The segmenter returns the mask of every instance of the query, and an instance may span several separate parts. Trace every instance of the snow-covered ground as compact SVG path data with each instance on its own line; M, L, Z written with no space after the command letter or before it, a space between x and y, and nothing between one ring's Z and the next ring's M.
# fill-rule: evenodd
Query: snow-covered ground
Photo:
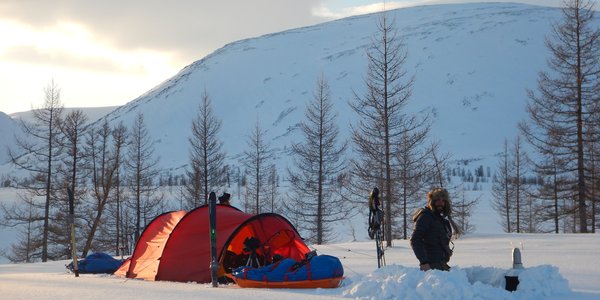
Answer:
M453 269L449 272L434 271L420 272L408 241L396 240L386 253L387 266L377 270L374 242L357 242L319 246L315 247L320 254L334 255L340 258L345 270L345 279L340 287L335 289L244 289L234 285L227 285L214 288L207 284L164 282L149 282L120 278L110 275L92 275L84 274L77 278L67 272L64 266L68 261L28 264L0 264L0 293L2 299L220 299L321 299L347 298L370 299L600 299L600 272L597 265L600 260L600 234L558 234L531 235L527 234L489 234L468 236L455 241L455 254L450 264ZM517 292L504 291L504 277L512 268L511 255L513 246L521 248L525 269L519 274L520 282Z

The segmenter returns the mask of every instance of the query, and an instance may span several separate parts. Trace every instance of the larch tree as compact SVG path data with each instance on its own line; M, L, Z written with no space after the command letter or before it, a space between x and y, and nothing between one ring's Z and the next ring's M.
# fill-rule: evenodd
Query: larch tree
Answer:
M534 169L538 175L543 179L536 192L536 196L543 204L544 209L541 213L546 221L552 221L555 233L559 233L561 226L560 221L571 213L564 204L570 200L567 199L573 199L573 191L566 182L573 182L560 170L564 170L564 162L553 155L545 157L545 159L534 163Z
M507 139L504 140L504 150L500 155L496 173L493 179L492 192L494 209L502 216L501 223L504 227L504 231L508 233L512 232L513 228L511 225L513 222L514 201L512 183L513 166L511 162L509 147L509 143Z
M351 162L353 166L351 175L354 194L363 193L375 186L380 188L380 196L383 201L384 219L384 235L387 246L391 246L394 203L399 197L399 191L403 188L400 184L394 170L398 168L402 149L407 146L405 138L409 137L428 126L428 117L419 118L406 112L405 108L411 97L414 80L414 76L409 75L406 65L407 57L407 51L394 25L384 13L377 25L378 33L373 39L372 46L367 50L368 68L364 81L366 88L362 95L355 93L354 101L350 102L350 107L359 115L359 121L351 126L352 138L358 157Z
M50 211L53 195L57 188L54 181L56 173L56 166L59 155L59 148L57 144L57 139L60 133L59 120L62 116L63 107L60 98L60 87L53 81L44 89L45 98L42 107L33 110L33 119L32 123L21 121L21 125L26 137L16 137L16 149L9 149L9 156L13 164L18 168L31 173L31 180L26 185L20 187L27 189L30 195L24 197L35 201L35 196L44 198L42 217L43 224L42 229L41 250L38 257L45 263L49 258L49 247ZM39 215L34 211L31 215Z
M124 144L113 139L113 129L105 118L98 128L93 129L88 133L87 148L87 167L91 176L91 196L86 203L86 209L85 210L87 223L86 240L82 253L84 257L96 245L95 241L97 233L104 224L106 218L105 213L117 184L116 177L121 162L118 157L123 150ZM104 246L101 250L108 251L109 247Z
M268 196L267 202L268 200L267 207L269 212L274 213L280 213L283 207L282 203L279 198L279 183L280 179L279 174L275 165L276 164L272 164L268 174L268 188L267 192Z
M189 155L190 159L189 170L187 170L188 178L188 184L186 187L186 196L189 208L193 208L208 203L208 194L212 191L214 191L225 183L226 178L224 162L225 157L225 153L223 149L223 143L219 137L219 132L223 123L214 115L210 98L205 90L202 95L202 101L199 106L197 115L192 124L192 134L189 138L190 148Z
M409 219L413 211L418 205L422 204L423 199L422 195L426 194L423 188L432 185L431 180L436 177L435 174L438 168L443 169L443 161L439 161L437 155L435 146L427 147L424 146L430 131L430 127L429 123L419 122L414 115L408 124L417 125L412 128L404 128L404 132L402 136L400 144L397 145L396 156L397 165L394 169L393 173L396 180L398 200L392 207L393 209L392 214L399 217L392 220L395 224L399 223L394 231L394 236L399 236L404 239L408 239L408 230L412 223L409 224Z
M476 228L474 224L471 221L471 217L477 205L480 201L482 195L472 198L468 197L463 183L456 191L452 200L452 220L456 223L452 224L458 229L454 234L457 235L466 234L474 232Z
M107 252L114 251L114 255L123 255L127 253L128 239L132 231L128 230L125 226L124 214L125 204L125 193L127 189L121 187L126 184L121 175L123 173L125 152L127 144L127 129L121 121L115 125L110 127L110 137L107 136L107 163L104 168L105 172L98 172L92 177L99 178L104 173L104 178L100 180L95 179L94 190L107 191L99 193L95 192L91 195L90 210L95 213L100 205L103 211L101 215L91 215L87 218L91 220L99 219L99 225L93 238L92 248Z
M554 25L551 37L546 38L546 45L552 55L548 60L548 67L552 72L543 71L539 73L537 91L527 91L530 101L527 106L528 120L520 123L520 128L526 138L545 161L549 161L553 157L564 163L558 173L571 179L574 184L574 201L576 209L573 215L579 222L578 231L582 233L588 233L588 220L587 207L590 202L587 188L585 167L588 159L585 155L586 132L593 129L595 125L592 116L599 98L600 78L600 30L593 25L595 12L593 2L588 0L566 0L562 8L563 18L562 22Z
M143 224L144 210L149 207L144 203L144 196L147 201L151 199L144 194L148 189L152 189L153 182L158 174L158 169L157 167L159 159L154 154L154 144L144 121L144 117L142 113L138 113L131 128L129 142L127 146L127 155L125 161L125 167L128 179L128 185L132 191L131 206L133 208L134 220L135 220L134 243L138 241L142 228L146 225Z
M522 223L522 218L529 213L529 208L533 208L532 192L529 185L525 180L529 167L529 159L523 148L520 136L517 136L512 144L507 141L509 140L505 140L505 148L499 159L498 170L492 186L493 205L502 218L501 223L506 227L504 231L509 232L513 231L517 233L523 232L524 227ZM534 219L528 218L527 227L531 229L534 224L529 223Z
M588 186L589 195L591 203L590 220L591 218L591 233L595 233L597 225L598 224L596 219L598 214L597 204L599 203L600 191L600 126L596 126L596 130L588 132L588 135L586 151L589 158L586 168L588 174L587 179L590 183ZM600 114L598 110L596 114Z
M18 203L9 204L5 202L0 202L0 206L2 218L0 221L0 226L17 228L17 242L11 245L9 252L4 255L13 263L29 263L37 261L41 256L41 251L43 242L43 206L35 200L36 194L26 190L17 193Z
M332 226L336 223L346 219L352 215L353 210L348 204L347 197L338 186L337 178L345 172L347 163L343 156L347 147L347 143L339 141L339 129L336 124L336 114L331 100L329 84L322 75L318 80L312 101L307 104L305 111L305 118L300 124L300 128L303 138L301 142L292 144L291 149L293 160L293 168L288 169L288 176L290 184L291 206L296 211L292 213L300 219L300 228L309 234L308 240L317 244L322 244L332 240Z
M516 223L516 232L521 234L522 227L521 220L523 215L522 211L524 207L524 197L528 194L527 187L523 179L527 170L527 164L528 158L522 147L521 137L517 136L513 144L513 160L515 175L514 173L513 183L515 195Z
M124 250L128 244L127 240L127 236L124 223L123 212L124 207L121 187L123 183L121 176L124 163L124 154L127 141L127 129L123 123L119 123L113 128L112 137L114 146L113 147L114 151L113 156L115 163L118 167L116 168L114 196L113 197L114 209L111 210L114 217L115 239L115 255L125 255Z
M257 121L247 140L247 149L244 151L241 162L245 169L246 174L248 178L246 184L245 201L244 205L248 211L257 214L269 208L267 195L265 193L265 186L268 185L268 175L273 163L274 157L274 153L266 139L266 131L262 129L258 120Z
M64 149L63 168L63 186L62 195L57 201L67 205L61 205L57 210L57 219L66 220L68 225L69 246L70 250L66 258L77 257L76 232L76 222L75 207L86 192L83 163L84 159L84 137L87 127L87 117L82 110L74 110L67 114L61 122L59 127L62 134L61 145ZM65 219L65 207L68 214Z

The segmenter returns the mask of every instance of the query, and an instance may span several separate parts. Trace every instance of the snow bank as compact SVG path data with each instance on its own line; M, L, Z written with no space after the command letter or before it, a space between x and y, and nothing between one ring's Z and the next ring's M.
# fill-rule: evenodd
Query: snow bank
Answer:
M505 276L514 270L489 267L452 268L450 272L436 271L421 272L418 268L410 268L397 265L390 265L377 270L365 276L359 276L348 279L344 285L343 296L359 299L495 299L538 299L544 297L572 294L567 281L559 273L557 267L547 265L528 268L520 271L518 275L520 283L516 291L511 293L505 290Z

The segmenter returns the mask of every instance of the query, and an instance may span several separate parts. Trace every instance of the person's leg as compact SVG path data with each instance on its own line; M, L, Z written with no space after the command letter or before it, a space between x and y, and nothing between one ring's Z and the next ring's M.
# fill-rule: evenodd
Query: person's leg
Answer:
M443 262L437 262L433 263L430 263L430 267L433 269L445 271L449 271L450 270L450 266L447 263Z

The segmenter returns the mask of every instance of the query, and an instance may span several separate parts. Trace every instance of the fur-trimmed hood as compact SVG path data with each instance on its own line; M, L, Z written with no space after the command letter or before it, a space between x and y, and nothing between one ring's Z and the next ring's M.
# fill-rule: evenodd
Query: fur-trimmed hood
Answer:
M433 212L435 212L434 203L432 202L436 199L441 198L445 199L446 203L445 207L442 213L445 216L450 216L452 211L451 206L451 202L448 191L446 189L442 188L435 188L428 192L428 198L427 207Z

